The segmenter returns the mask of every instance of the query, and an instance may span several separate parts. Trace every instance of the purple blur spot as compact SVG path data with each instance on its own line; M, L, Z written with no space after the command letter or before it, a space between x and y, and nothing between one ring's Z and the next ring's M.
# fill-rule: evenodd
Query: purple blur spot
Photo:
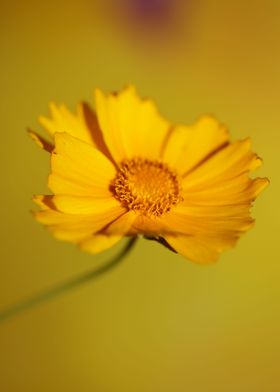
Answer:
M127 0L127 6L129 11L135 19L138 19L143 21L147 21L160 22L158 23L164 22L169 19L173 15L174 7L176 0Z

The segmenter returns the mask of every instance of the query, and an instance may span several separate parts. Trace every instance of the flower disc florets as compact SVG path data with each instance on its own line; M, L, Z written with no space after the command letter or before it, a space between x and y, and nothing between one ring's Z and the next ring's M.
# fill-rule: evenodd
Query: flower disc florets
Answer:
M125 206L130 210L138 211L146 215L150 215L159 216L167 212L180 201L180 188L177 174L173 171L164 163L141 158L135 158L130 160L125 160L120 166L117 174L112 184L112 190L115 197Z

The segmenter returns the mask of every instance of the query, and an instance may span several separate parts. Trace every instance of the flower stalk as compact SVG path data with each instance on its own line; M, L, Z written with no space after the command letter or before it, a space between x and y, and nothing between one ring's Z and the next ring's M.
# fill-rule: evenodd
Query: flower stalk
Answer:
M100 276L111 270L119 264L128 254L132 249L136 242L137 238L136 236L130 238L123 249L111 260L98 268L94 270L91 270L78 276L66 281L18 303L1 311L0 312L0 323L4 322L30 309L43 303L53 299L60 295L64 294L69 291L77 288L87 283L91 282Z

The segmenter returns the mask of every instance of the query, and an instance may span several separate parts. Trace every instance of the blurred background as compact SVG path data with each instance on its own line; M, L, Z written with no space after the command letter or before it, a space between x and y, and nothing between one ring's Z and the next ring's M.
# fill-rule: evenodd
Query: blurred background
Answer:
M223 254L219 262L211 266L195 265L155 243L142 240L118 268L94 282L25 313L0 325L0 390L4 392L56 392L60 391L103 392L224 392L279 392L280 336L279 196L280 188L279 168L280 36L280 3L276 0L257 0L253 2L216 0L138 1L134 0L22 1L9 0L1 3L0 41L1 45L1 159L2 181L1 188L0 309L41 290L99 265L117 253L117 247L95 257L81 252L72 245L54 240L30 215L32 194L48 193L46 186L49 164L49 156L34 145L25 132L27 126L40 131L37 121L38 114L48 115L48 101L67 104L72 110L80 99L92 102L93 88L99 87L106 91L118 90L128 83L135 84L141 95L153 98L164 115L173 122L192 122L202 113L212 113L229 126L233 140L251 135L254 149L264 160L264 165L255 175L271 177L271 185L258 199L252 214L257 220L256 227L240 240L236 248Z

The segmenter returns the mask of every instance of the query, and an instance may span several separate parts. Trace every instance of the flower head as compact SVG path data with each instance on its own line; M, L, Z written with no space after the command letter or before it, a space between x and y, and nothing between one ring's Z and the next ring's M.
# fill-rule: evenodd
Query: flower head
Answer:
M254 221L250 216L250 205L269 181L264 178L250 179L248 173L261 165L261 159L251 151L251 143L249 139L231 143L226 128L211 116L202 116L194 125L172 125L160 116L152 101L139 99L134 87L130 86L122 91L105 96L101 91L96 90L96 114L85 104L80 104L76 114L72 114L66 107L50 104L51 118L40 118L41 123L52 138L50 142L33 132L29 132L36 142L51 154L51 171L48 184L53 195L34 196L34 200L42 209L34 214L38 221L46 225L56 238L76 243L84 250L97 253L110 247L126 236L142 235L159 241L191 260L201 263L214 262L223 250L231 248L242 234L252 227Z

